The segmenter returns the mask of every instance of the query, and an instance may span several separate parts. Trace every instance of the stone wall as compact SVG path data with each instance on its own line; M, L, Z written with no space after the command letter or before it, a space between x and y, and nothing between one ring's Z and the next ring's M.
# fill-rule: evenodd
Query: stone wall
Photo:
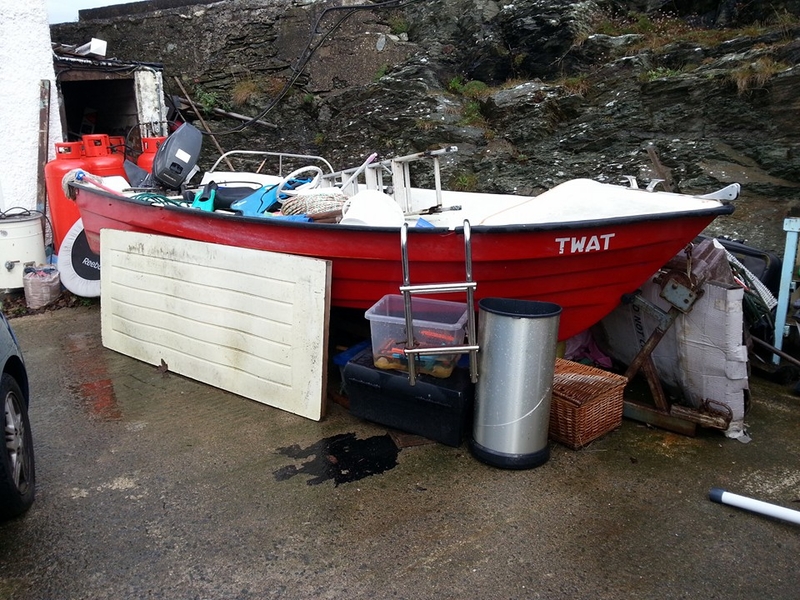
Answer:
M4 4L0 28L0 109L0 141L5 149L4 167L0 173L0 210L5 211L13 207L36 209L45 199L39 192L39 175L41 166L39 158L40 118L40 87L43 80L50 83L49 126L45 132L48 138L48 157L53 158L53 144L62 140L54 73L46 13L43 0L34 0L30 2L15 2Z
M658 175L651 157L656 154L679 190L707 193L734 180L743 184L742 200L734 217L716 222L719 231L774 250L783 248L782 220L787 210L800 205L800 100L800 3L670 2L673 14L649 13L618 23L631 10L654 10L653 2L538 0L431 0L407 3L401 8L350 11L352 2L341 9L331 2L260 0L235 1L167 7L52 27L54 41L79 44L94 36L109 41L109 53L122 59L163 62L167 89L178 95L173 78L178 76L191 96L203 108L223 108L262 118L278 127L253 126L229 134L241 125L209 112L206 116L224 149L248 147L324 154L338 167L356 166L370 153L401 154L454 144L460 151L445 167L445 186L462 189L536 193L575 176L619 182L625 174L647 180Z

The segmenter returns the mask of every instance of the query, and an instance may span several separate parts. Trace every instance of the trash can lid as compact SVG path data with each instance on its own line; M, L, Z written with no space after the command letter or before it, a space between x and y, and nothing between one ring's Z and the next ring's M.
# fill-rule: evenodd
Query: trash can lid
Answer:
M543 318L554 317L558 315L562 312L562 307L556 303L541 301L490 297L479 300L479 309L498 315L521 318Z

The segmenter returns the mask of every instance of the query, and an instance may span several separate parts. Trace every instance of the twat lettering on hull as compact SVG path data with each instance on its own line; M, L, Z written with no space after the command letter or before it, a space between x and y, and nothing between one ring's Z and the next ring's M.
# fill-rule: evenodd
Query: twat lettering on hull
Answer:
M554 240L559 246L559 254L563 254L568 253L572 254L577 253L584 253L605 250L609 250L611 239L615 237L615 232L606 234L576 237L559 237Z

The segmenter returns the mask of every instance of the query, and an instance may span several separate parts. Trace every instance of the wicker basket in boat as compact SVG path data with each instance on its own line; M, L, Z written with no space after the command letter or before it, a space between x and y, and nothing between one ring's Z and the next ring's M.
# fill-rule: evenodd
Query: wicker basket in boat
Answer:
M601 369L562 359L556 359L549 426L549 438L577 450L621 425L623 412L623 392L628 381L626 377L605 371Z
M285 215L313 215L321 213L327 213L332 211L341 210L347 198L339 188L322 188L299 193L282 202L281 213Z

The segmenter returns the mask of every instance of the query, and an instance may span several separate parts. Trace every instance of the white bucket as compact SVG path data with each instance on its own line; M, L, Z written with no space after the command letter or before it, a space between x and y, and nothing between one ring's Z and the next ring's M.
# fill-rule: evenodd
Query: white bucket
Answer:
M377 226L384 227L401 227L404 222L404 214L402 210L392 197L377 190L363 190L350 198L345 202L342 211L343 216L339 224L346 225Z
M41 214L24 213L0 216L0 290L18 289L23 287L23 274L25 266L44 264L46 261Z

